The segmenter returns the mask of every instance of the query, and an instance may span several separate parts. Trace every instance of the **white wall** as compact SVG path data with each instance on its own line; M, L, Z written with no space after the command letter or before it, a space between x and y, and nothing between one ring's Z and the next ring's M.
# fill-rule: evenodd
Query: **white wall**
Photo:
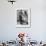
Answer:
M0 40L9 40L13 39L14 40L17 36L18 32L24 32L32 34L31 35L31 37L32 39L40 41L41 40L46 40L46 35L45 37L46 33L46 5L45 7L46 3L46 0L17 0L17 2L13 5L10 3L6 1L8 0L0 0ZM16 21L15 23L16 17L15 19L16 15L15 16L16 12L15 14L16 8L31 8L31 28L16 28Z

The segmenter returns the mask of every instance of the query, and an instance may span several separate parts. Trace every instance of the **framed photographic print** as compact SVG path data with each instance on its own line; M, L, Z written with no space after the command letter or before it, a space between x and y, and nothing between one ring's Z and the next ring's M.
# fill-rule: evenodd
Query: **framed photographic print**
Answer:
M29 8L20 8L16 9L16 27L25 27L23 28L27 27L30 27L31 25L30 26L31 20L31 12Z

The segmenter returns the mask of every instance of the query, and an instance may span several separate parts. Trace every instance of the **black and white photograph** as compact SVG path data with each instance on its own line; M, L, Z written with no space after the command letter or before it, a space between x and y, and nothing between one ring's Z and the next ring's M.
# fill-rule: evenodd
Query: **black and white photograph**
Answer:
M17 9L16 12L17 18L16 16L17 27L29 27L30 25L30 9L24 8L26 9Z

